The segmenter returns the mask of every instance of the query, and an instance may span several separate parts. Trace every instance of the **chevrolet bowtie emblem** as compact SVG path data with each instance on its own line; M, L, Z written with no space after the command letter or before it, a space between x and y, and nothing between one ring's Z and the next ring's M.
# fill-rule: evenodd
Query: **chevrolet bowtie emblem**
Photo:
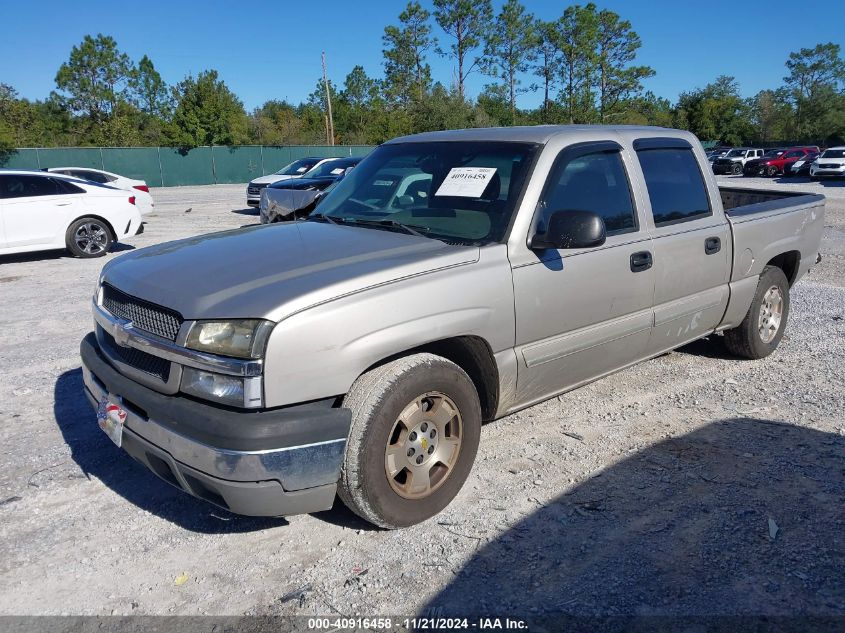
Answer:
M129 331L132 327L132 321L121 324L116 324L112 334L116 344L122 347L129 347L129 340L130 336Z

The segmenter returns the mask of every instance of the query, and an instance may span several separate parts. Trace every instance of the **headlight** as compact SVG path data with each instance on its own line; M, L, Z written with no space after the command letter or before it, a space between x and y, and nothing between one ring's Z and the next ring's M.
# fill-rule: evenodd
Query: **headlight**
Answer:
M265 320L251 320L211 321L198 321L193 324L187 338L186 347L199 351L241 358L259 358L263 355L268 337L273 327L273 323Z
M252 408L262 406L261 377L245 378L225 375L199 370L189 367L183 367L181 391L204 399L238 407Z

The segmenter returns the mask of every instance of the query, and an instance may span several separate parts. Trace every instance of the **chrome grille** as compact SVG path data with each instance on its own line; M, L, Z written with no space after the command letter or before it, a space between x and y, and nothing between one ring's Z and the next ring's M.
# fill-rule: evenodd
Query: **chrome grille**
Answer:
M252 184L254 185L249 185L247 190L249 194L253 194L256 195L260 194L262 189L267 187L267 184Z
M164 359L130 347L123 347L117 344L113 337L102 329L102 334L106 343L107 351L121 362L140 371L157 378L166 384L170 375L170 370L171 362Z
M124 293L111 286L103 284L102 306L113 315L119 318L131 321L135 328L161 337L171 341L175 341L183 320L177 312L131 296Z

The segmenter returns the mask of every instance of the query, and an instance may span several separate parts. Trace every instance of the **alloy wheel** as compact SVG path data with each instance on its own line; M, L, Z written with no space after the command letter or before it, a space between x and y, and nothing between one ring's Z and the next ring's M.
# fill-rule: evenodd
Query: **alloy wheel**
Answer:
M761 340L768 345L775 337L780 328L783 315L783 305L784 305L782 292L778 286L771 286L766 292L763 297L758 318L758 330Z
M102 224L91 221L83 224L77 229L74 235L74 240L79 249L87 254L97 254L103 252L107 248L109 240L108 230Z
M396 419L389 435L385 451L385 469L391 488L402 497L409 499L419 499L427 497L445 483L457 462L461 447L462 433L462 420L458 408L450 398L442 393L434 391L420 395L407 405Z

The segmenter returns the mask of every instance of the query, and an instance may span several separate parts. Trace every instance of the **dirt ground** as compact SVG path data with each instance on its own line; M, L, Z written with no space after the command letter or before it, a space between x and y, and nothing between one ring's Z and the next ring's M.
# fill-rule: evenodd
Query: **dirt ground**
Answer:
M744 614L845 615L845 183L795 183L723 178L732 184L820 191L828 196L822 264L794 288L791 319L780 349L766 360L750 362L730 358L718 339L700 342L485 426L477 462L464 490L441 516L413 528L392 532L373 530L337 503L332 511L286 520L236 517L170 488L112 445L99 428L83 394L77 344L92 327L89 302L103 260L75 260L59 252L0 258L0 411L3 464L0 473L0 614L249 614L394 615L418 613L581 614ZM244 185L153 189L156 207L144 234L119 247L125 249L256 222L258 217L244 205Z

